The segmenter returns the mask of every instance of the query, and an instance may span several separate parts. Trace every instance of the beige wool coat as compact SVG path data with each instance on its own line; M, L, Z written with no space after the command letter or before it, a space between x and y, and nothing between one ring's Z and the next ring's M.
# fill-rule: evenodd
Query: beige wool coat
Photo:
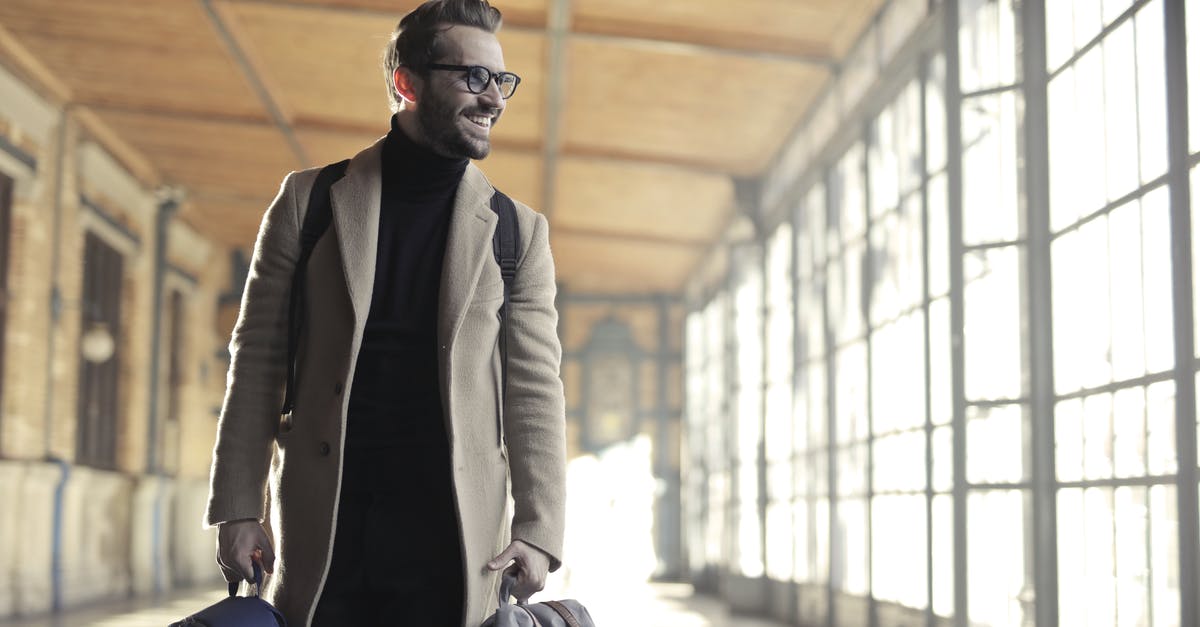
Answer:
M299 345L295 410L290 421L281 420L291 280L300 249L299 234L318 168L288 174L263 219L231 344L231 363L215 448L206 524L249 518L268 520L278 560L264 592L294 627L308 626L327 577L335 529L348 401L373 289L381 196L381 140L353 157L344 178L331 187L333 222L314 248L307 270L307 322ZM464 627L477 627L497 606L498 574L487 570L486 563L506 547L511 538L520 539L550 554L552 571L560 565L565 513L565 410L559 371L561 354L554 303L556 289L546 218L517 203L521 255L510 299L507 394L502 404L498 312L503 300L503 285L491 241L498 219L488 204L494 189L474 164L467 167L454 200L440 286L438 319L439 375L462 552L445 558L462 560L465 577ZM413 502L412 516L421 516L421 503ZM510 484L514 510L506 511Z

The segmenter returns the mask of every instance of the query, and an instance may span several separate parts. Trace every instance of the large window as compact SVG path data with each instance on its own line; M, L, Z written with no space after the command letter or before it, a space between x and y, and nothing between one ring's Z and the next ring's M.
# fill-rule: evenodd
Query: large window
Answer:
M885 73L866 100L834 134L801 128L798 141L825 136L833 143L804 146L814 158L781 187L779 206L765 208L758 276L737 263L724 294L734 303L729 354L736 356L736 436L731 443L736 489L730 511L740 551L723 565L737 574L757 573L740 548L762 550L767 579L794 582L798 623L827 626L926 624L1020 627L1036 624L1179 627L1194 601L1192 539L1200 513L1191 509L1190 442L1192 372L1175 356L1200 353L1200 332L1190 348L1175 316L1189 296L1200 307L1200 0L960 0L936 3L890 1L881 9L879 22L895 18L896 7L936 6L950 18ZM1183 31L1187 33L1187 100L1166 73ZM1172 257L1184 243L1191 246L1191 286ZM1191 232L1172 232L1173 220L1191 211ZM752 520L751 494L765 505L765 520ZM746 530L751 523L764 526L765 546ZM1187 155L1167 151L1176 139L1187 139ZM1187 132L1170 122L1187 107ZM758 371L765 397L753 395ZM1166 20L1183 6L1186 21Z
M114 470L117 464L118 401L118 380L121 356L120 327L121 302L124 263L121 254L92 232L86 235L83 265L83 279L81 333L108 334L114 341L117 350L102 361L80 357L76 463Z
M1059 598L1061 624L1118 625L1177 625L1179 620L1179 598L1175 470L1171 242L1168 192L1166 188L1167 144L1163 0L1151 0L1131 9L1130 2L1054 7L1048 12L1050 167L1054 356Z
M734 480L734 563L736 572L749 578L760 577L764 573L762 520L759 510L760 481L759 477L760 451L763 433L763 347L762 338L763 306L763 276L760 247L747 247L740 250L735 265L736 280L733 289L734 295L735 379Z

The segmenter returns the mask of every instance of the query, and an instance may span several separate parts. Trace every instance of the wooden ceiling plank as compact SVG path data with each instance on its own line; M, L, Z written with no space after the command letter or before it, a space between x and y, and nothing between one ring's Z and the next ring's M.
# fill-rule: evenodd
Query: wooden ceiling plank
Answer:
M268 111L273 121L285 138L296 157L306 168L312 163L292 129L277 100L264 83L223 18L213 6L213 0L198 0L201 4L228 51L244 74L264 106Z

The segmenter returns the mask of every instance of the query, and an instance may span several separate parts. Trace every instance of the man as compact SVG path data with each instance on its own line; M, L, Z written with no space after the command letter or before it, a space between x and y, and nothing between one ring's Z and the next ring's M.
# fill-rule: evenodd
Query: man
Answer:
M295 411L281 418L291 281L300 249L299 236L317 168L288 175L264 217L232 342L228 388L218 429L206 523L218 526L218 560L228 580L250 579L253 555L271 575L264 592L294 627L308 625L478 626L495 609L501 570L516 574L515 596L523 600L542 588L547 573L560 565L565 501L564 401L558 370L562 351L556 334L554 271L545 218L517 202L520 258L510 297L507 338L507 385L503 387L498 342L504 288L491 241L498 219L489 204L494 189L469 159L483 159L490 150L490 133L520 79L507 71L497 38L501 14L483 0L430 0L404 17L393 36L384 63L394 113L389 134L351 159L344 177L331 188L332 224L317 243L307 264L305 322L298 349ZM510 526L507 516L508 482L514 506Z

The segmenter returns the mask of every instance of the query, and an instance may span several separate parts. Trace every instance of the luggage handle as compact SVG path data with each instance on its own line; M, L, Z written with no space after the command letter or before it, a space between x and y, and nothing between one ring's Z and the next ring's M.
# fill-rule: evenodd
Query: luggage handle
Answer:
M263 577L262 569L258 561L251 559L254 578L253 584L254 588L254 597L260 597L262 589ZM236 597L241 580L233 582L229 582L228 587L229 597Z

